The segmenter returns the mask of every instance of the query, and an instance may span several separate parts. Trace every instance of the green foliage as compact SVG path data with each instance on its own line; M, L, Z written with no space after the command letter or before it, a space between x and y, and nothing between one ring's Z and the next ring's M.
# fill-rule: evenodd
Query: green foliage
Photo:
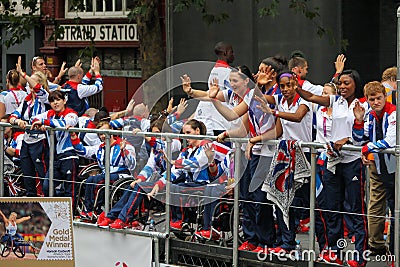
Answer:
M317 34L321 38L327 34L332 44L337 42L331 30L325 27L320 20L319 7L309 7L309 0L290 0L289 7L291 9L296 13L302 14L313 23ZM210 11L207 5L207 0L175 0L174 12L182 12L192 7L199 11L202 15L203 21L208 25L215 23L221 23L229 19L229 14L223 12L215 14ZM258 7L258 14L262 17L266 16L275 17L279 15L280 0L253 0ZM228 2L233 3L235 0L218 0L221 2ZM344 50L346 47L346 40L341 44Z
M201 13L203 21L208 25L210 25L214 23L222 23L228 19L230 15L224 12L216 13L212 13L209 8L206 0L180 0L175 4L174 8L174 12L181 12L190 8L190 7L194 7L195 9ZM235 1L233 0L218 0L221 2L233 3Z
M17 3L14 1L1 0L0 2L4 7L4 12L0 15L0 19L6 22L5 27L7 35L7 40L2 40L5 46L8 48L14 45L22 43L26 39L30 38L30 31L37 26L39 26L40 18L35 14L38 10L37 4L37 0L23 0L22 5L23 9L28 12L23 14L18 14L16 7Z
M268 16L275 17L278 15L279 15L278 7L279 3L279 0L272 0L269 6L265 7L260 7L258 10L258 14L259 12L260 17ZM262 1L260 0L256 0L254 1L258 4Z

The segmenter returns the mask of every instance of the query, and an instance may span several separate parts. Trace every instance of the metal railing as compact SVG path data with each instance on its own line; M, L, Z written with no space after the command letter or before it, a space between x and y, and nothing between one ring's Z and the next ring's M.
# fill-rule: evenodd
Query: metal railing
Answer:
M105 155L105 179L106 183L105 190L105 212L109 212L110 202L110 193L109 189L110 181L110 135L131 135L151 137L160 137L165 138L167 144L166 151L168 159L172 159L171 143L174 138L186 139L209 140L216 140L216 136L188 135L184 134L140 132L135 134L126 131L98 129L67 128L54 128L46 127L50 134L50 153L49 186L50 190L49 195L53 195L54 188L53 184L54 174L52 170L52 161L54 161L54 150L55 144L54 135L54 131L83 132L89 133L106 134L105 145L106 150ZM311 156L310 205L310 228L309 233L310 249L315 250L315 213L316 191L316 161L317 149L324 148L324 144L311 142L300 142L300 146L311 148ZM239 266L238 247L239 243L238 239L239 211L239 179L235 179L234 202L233 252L232 256L233 260L233 267ZM170 244L168 238L170 235L169 223L170 219L170 207L166 204L166 229L165 233L149 233L147 234L159 238L166 238L165 243L165 258L166 264L170 263L170 254L169 256ZM243 152L239 149L235 149L235 169L234 171L235 177L240 177L242 172L240 161ZM166 203L170 203L171 193L170 185L171 169L171 164L167 159ZM0 196L4 196L4 172L3 157L1 157L0 168ZM235 147L240 148L242 143L247 143L249 138L230 138L229 141L235 144ZM361 147L350 145L344 145L342 150L357 151L361 151ZM0 123L0 138L4 138L4 127L17 127L6 123ZM399 150L397 145L395 149L388 149L382 152L386 153L395 154L399 159ZM262 143L273 145L278 144L279 140L270 140ZM396 227L395 231L398 231L397 226L399 215L398 209L396 207L395 217L396 223ZM4 144L0 141L0 151L4 151ZM399 198L397 192L394 199L397 205ZM314 261L310 261L308 266L314 266ZM399 181L396 173L396 182ZM398 259L396 253L394 258ZM398 185L396 184L396 191ZM368 196L368 189L366 193Z

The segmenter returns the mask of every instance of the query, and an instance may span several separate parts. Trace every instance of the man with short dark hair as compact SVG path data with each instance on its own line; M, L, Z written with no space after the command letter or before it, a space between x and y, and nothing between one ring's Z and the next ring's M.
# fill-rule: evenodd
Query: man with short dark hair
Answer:
M215 77L219 82L220 90L224 90L228 88L229 84L229 78L231 70L230 64L232 64L234 60L234 54L233 49L231 44L224 42L219 42L214 46L214 51L218 59L217 60L215 65L211 71L207 83L209 87ZM201 121L204 123L207 129L207 134L212 135L217 135L222 132L231 127L232 123L228 122L216 109L212 103L207 101L200 101L198 105L194 114L194 119Z

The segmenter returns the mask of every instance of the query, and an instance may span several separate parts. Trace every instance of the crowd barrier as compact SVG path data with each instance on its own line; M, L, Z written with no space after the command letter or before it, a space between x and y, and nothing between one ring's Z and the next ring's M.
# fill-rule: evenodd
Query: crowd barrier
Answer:
M110 143L110 135L133 135L133 133L124 131L72 128L47 128L49 134L50 152L49 180L50 188L50 196L54 196L54 185L53 187L54 174L52 170L54 159L55 140L54 139L54 131L82 132L101 133L105 134L105 172L106 176L105 189L105 212L109 212L110 202ZM310 249L315 250L315 211L316 189L316 161L317 149L324 147L324 144L311 142L301 142L301 147L307 147L311 149L311 166L310 195L310 220L309 239ZM149 133L140 132L135 134L141 136L165 138L167 144L166 149L166 154L168 158L172 158L171 143L174 138L186 139L211 140L217 140L214 136L189 135L166 133ZM238 249L239 244L238 240L239 210L239 182L235 181L234 199L233 242L233 266L238 267ZM170 246L169 242L170 230L167 223L166 231L162 233L153 232L148 234L156 239L161 238L165 238L165 263L170 263ZM171 167L171 163L167 161L166 203L171 203L170 185ZM243 151L235 149L235 169L234 173L235 177L240 177L241 171L240 161ZM1 157L0 172L0 196L4 196L4 170L3 157ZM240 147L242 143L247 143L249 138L230 138L229 141L235 144L235 147ZM0 138L4 138L4 127L17 127L6 123L0 123ZM388 149L382 152L387 153L395 154L398 160L400 155L397 145L395 149ZM349 145L345 145L342 150L361 151L360 147ZM165 222L170 222L170 206L166 204ZM398 206L395 207L395 215L397 225L399 218ZM280 141L274 140L264 142L271 145L277 144ZM0 151L4 151L4 143L0 141ZM308 266L314 266L314 262L310 261ZM399 198L396 191L396 206ZM398 259L398 249L396 251L395 258ZM131 232L134 234L140 234L137 232ZM158 254L158 248L154 254ZM398 266L398 261L395 262L396 266ZM397 173L396 175L396 181L398 180ZM399 237L396 235L396 242ZM367 176L367 186L369 180ZM158 246L158 240L155 245ZM398 186L396 182L396 190ZM368 189L366 193L368 196Z

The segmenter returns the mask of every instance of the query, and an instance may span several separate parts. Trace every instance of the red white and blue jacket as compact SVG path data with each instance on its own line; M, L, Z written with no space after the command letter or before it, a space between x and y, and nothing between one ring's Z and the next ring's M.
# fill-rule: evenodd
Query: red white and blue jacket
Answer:
M205 153L203 145L209 142L202 142L199 147L195 147L189 146L183 149L174 164L171 170L171 183L178 179L184 178L185 182L209 183L211 179L215 177L210 176L208 169L208 159ZM164 172L163 177L155 184L159 185L160 190L164 188L166 183L166 172Z
M375 111L371 110L368 115L365 122L361 123L354 122L353 131L353 140L357 142L370 141L364 145L362 149L362 153L365 154L376 152L385 149L394 147L396 144L396 106L388 102L387 101L379 118ZM384 157L388 173L394 173L396 169L396 157L390 154L384 154ZM380 140L376 140L376 124L380 119L382 122L382 127L384 139ZM374 153L374 157L376 166L379 173L380 173L380 169L378 157L378 153Z
M69 125L75 126L78 122L78 117L75 111L67 107L65 110L57 114L54 110L50 110L44 113L38 115L33 118L32 122L40 120L43 125L49 126L54 128L57 127L65 127ZM78 158L75 153L72 144L70 137L69 132L65 131L55 131L55 135L57 143L56 144L56 158L60 160L65 159L74 158Z
M165 151L166 147L166 143L160 139L155 139L153 143L151 152L146 164L140 172L136 178L139 179L143 182L148 180L155 172L161 176L166 170L166 162L164 158L162 151ZM181 150L181 142L177 139L173 139L171 146L172 153L177 152Z
M36 97L31 93L25 97L25 98L16 110L11 114L11 118L20 119L29 123L33 122L31 120L36 116L45 112L46 108L45 103L48 103L48 93L39 83L33 88L36 93ZM29 144L31 144L46 138L46 136L44 132L33 130L26 130L24 136L24 141Z
M92 75L89 71L84 77L81 84L72 81L68 81L63 85L61 90L68 94L67 106L77 112L79 116L82 116L89 107L89 105L87 97L91 96L102 91L103 87L103 80L101 75L97 75L96 78L95 83L91 85L88 85L92 77Z
M131 174L135 168L136 164L136 159L135 150L133 146L127 141L125 147L122 151L121 146L122 139L119 137L113 137L117 140L110 146L110 173L117 173L129 171ZM98 146L84 146L78 137L72 141L73 147L79 156L92 159L95 157L96 160L103 173L105 172L105 143L103 143Z
M87 146L97 146L101 144L101 141L97 133L92 133L80 132L78 135L83 144ZM78 126L79 128L96 129L96 126L89 116L87 114L83 114L82 116L78 118Z
M10 141L9 142L8 144L6 141L6 136L5 139L5 149L8 147L14 148L15 150L15 156L11 158L14 163L18 161L19 161L20 156L20 152L22 145L23 138L24 132L22 131L17 131L15 132L14 132Z

